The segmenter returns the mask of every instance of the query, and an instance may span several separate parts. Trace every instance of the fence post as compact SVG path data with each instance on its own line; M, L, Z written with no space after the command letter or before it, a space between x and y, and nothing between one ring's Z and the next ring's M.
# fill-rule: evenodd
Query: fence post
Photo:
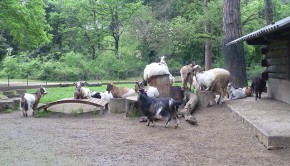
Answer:
M8 88L10 86L9 83L9 73L8 76Z
M28 73L27 75L27 87L28 85Z

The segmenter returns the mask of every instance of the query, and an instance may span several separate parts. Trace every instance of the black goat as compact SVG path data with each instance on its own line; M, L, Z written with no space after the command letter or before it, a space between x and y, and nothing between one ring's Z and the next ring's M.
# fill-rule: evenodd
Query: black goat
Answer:
M168 127L169 123L170 122L172 118L176 120L176 126L177 128L180 123L179 120L177 116L178 110L180 103L171 98L160 98L148 97L144 89L140 89L139 91L140 93L138 99L139 104L142 112L143 112L146 117L147 115L148 122L147 126L149 126L152 121L152 126L154 126L154 118L159 117L157 118L161 117L167 120L165 127Z
M259 77L255 78L252 81L251 87L253 92L256 94L255 99L257 102L257 98L261 99L261 93L266 91L266 81Z

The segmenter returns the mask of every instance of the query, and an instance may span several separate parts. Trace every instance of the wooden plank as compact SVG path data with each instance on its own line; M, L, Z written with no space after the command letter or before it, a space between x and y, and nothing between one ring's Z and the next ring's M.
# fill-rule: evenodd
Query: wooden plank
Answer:
M287 65L272 65L268 67L267 66L266 72L273 73L287 73L287 67L288 69Z
M273 65L287 65L288 61L288 57L278 57L276 58L272 58L266 59L267 63L268 66Z
M267 56L265 56L267 59L272 58L285 57L289 56L288 55L287 49L281 49L279 50L271 50L265 54Z
M269 51L276 50L287 49L288 45L288 41L283 41L285 40L281 41L273 41L268 45Z
M99 99L79 99L67 98L65 99L57 100L57 101L49 103L45 105L38 108L38 110L41 109L45 109L50 107L54 105L69 103L75 103L86 104L94 106L99 107L102 109L104 109L104 108L108 103L108 101Z
M268 73L269 78L282 79L286 79L286 75L288 74L282 73Z

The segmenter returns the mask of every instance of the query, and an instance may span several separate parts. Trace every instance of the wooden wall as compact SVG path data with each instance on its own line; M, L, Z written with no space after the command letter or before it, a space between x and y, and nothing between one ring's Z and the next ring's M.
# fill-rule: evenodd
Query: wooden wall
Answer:
M278 41L276 40L277 41L272 41L267 47L266 49L262 50L262 53L265 54L265 58L262 62L262 66L266 68L265 72L267 72L269 78L273 78L286 80L290 80L290 44L289 40Z

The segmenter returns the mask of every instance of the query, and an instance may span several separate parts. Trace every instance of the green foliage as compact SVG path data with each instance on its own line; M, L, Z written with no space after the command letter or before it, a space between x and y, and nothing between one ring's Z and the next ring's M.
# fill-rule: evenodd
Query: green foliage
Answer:
M11 113L13 110L10 108L5 108L4 111L6 113Z
M184 65L194 61L199 65L204 65L204 42L209 39L212 43L213 67L223 67L224 59L222 48L223 31L222 26L222 8L223 0L209 1L207 12L202 1L182 0L162 0L154 1L124 0L109 0L105 1L97 0L50 0L46 1L38 0L21 1L17 0L0 1L1 8L0 13L0 78L23 78L57 81L93 80L97 77L103 79L112 79L119 80L134 77L142 78L143 71L146 65L156 60L161 55L168 55L168 66L173 75L179 75L179 69ZM265 6L264 1L259 0L241 1L242 34L247 34L265 26ZM251 73L257 70L261 60L260 46L253 46L245 45L245 52L247 67ZM290 4L280 0L273 0L273 8L274 22L290 15ZM211 24L211 33L204 32L206 22ZM12 55L7 56L7 47L13 47ZM18 50L18 45L23 47ZM31 47L36 49L31 51Z
M49 43L52 37L48 32L50 28L45 19L45 15L44 4L42 0L32 0L26 1L12 0L7 1L0 1L1 10L0 11L0 29L4 29L9 31L12 36L14 41L23 46L29 48L34 48L40 45L45 45L43 44Z

